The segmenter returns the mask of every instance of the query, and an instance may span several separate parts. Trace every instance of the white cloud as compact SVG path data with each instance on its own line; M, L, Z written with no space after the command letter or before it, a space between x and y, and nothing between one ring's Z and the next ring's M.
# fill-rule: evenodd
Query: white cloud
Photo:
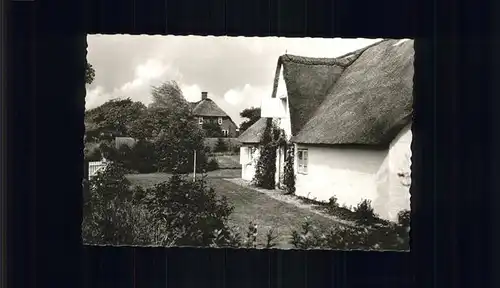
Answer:
M231 105L235 106L242 103L247 104L253 103L254 105L260 102L263 96L271 95L272 87L255 87L249 84L245 84L243 88L237 89L239 88L228 90L224 95L224 100Z
M184 97L185 98L189 101L192 102L199 101L201 98L201 88L197 85L196 84L192 85L184 85L180 84L180 87L183 93Z
M105 91L102 86L97 86L93 88L87 87L86 108L91 109L103 104L104 103L109 100L118 98L121 99L130 98L134 101L140 101L147 105L151 102L151 98L150 93L151 87L161 84L162 81L170 80L174 80L178 81L182 79L182 74L172 66L168 65L157 59L149 59L144 62L136 66L134 70L134 78L109 92Z
M96 86L95 88L88 90L87 89L86 100L86 107L87 109L99 106L106 102L108 100L107 99L103 101L103 98L109 98L104 96L104 92L102 86Z

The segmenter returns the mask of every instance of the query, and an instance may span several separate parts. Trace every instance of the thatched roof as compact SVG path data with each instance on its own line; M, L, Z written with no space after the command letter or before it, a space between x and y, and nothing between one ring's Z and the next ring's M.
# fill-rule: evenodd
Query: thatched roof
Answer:
M386 40L363 51L355 61L348 67L344 71L325 96L324 100L318 107L299 132L294 135L293 141L300 143L317 144L352 144L375 145L388 145L404 126L410 123L412 114L413 68L413 59L414 53L412 40L396 45L400 40Z
M192 102L190 103L192 110L192 112L194 116L205 117L229 117L227 113L222 110L213 100L207 98L196 102Z
M293 141L297 143L312 144L342 144L387 145L403 127L411 121L412 109L413 49L413 39L402 43L398 40L384 40L359 50L334 59L301 57L290 55L284 55L279 58L276 77L279 77L279 69L283 68L283 75L288 93ZM275 98L277 78L272 96Z
M237 140L242 143L245 144L255 144L259 143L266 126L266 119L268 118L261 118L243 132L241 134L238 138Z

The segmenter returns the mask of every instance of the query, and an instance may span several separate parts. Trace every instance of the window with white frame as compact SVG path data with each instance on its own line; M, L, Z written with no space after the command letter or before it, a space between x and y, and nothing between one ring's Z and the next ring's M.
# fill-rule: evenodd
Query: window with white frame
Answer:
M199 124L203 124L204 121L203 117L199 117L198 121L199 119Z
M221 125L223 121L222 117L219 117L218 120L218 124Z
M222 130L223 136L226 137L228 136L228 130Z
M298 159L297 164L298 171L296 172L303 174L307 174L308 168L308 150L306 149L298 149L297 152L297 157Z

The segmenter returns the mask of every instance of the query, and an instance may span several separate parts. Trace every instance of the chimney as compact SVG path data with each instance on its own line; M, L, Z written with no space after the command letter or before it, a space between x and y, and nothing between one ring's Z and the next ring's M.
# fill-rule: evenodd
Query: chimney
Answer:
M201 92L201 99L203 100L207 99L208 92Z

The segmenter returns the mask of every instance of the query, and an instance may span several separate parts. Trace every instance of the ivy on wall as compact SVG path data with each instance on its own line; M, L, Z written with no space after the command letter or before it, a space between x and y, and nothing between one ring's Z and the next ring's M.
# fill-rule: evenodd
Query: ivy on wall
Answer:
M267 118L265 129L261 138L260 145L260 154L256 166L255 176L252 182L255 186L267 189L274 189L276 185L275 180L276 169L277 149L284 144L284 134L282 130L277 127L271 118Z
M296 179L294 171L294 159L295 153L294 144L292 143L286 143L285 146L285 158L284 160L285 162L283 180L283 184L285 188L286 194L294 194L295 192L295 181Z

